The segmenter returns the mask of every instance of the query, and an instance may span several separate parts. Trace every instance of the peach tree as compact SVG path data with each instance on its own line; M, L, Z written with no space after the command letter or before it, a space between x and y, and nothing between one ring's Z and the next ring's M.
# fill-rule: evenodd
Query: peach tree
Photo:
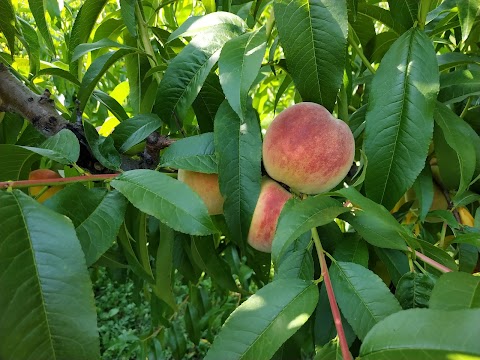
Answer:
M190 0L125 0L115 1L0 0L0 359L99 359L106 350L100 340L92 280L99 269L130 280L149 303L151 330L138 336L136 352L121 358L292 359L480 359L480 266L480 182L480 0ZM317 103L324 113L300 111L297 103ZM269 126L276 117L288 118L282 126Z

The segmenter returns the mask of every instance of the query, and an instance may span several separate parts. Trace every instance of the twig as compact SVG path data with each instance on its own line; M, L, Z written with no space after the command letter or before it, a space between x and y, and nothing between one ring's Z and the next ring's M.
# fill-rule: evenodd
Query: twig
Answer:
M351 360L351 358L349 350L341 320L340 312L336 301L327 266L322 246L319 237L318 233L316 228L314 226L311 230L316 249L320 264L321 268L321 274L323 277L326 288L332 314L339 339L340 346L342 354L344 360Z
M439 263L425 255L415 250L415 251L410 248L407 248L411 251L414 251L416 256L417 257L424 261L426 263L430 265L443 273L451 272L453 271L449 268Z

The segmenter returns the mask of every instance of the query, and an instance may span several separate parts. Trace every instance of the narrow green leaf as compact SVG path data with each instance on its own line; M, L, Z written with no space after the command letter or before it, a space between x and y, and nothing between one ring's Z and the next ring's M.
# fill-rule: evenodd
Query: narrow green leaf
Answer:
M122 18L129 32L132 37L137 37L136 17L135 14L135 6L136 0L120 0L120 7Z
M96 42L102 39L106 38L110 38L114 39L117 38L124 29L125 25L124 21L121 19L105 16L95 29L93 36L92 42ZM113 12L114 16L118 16L118 12ZM126 43L125 38L123 38L123 43L127 44Z
M75 49L72 55L71 61L76 61L84 55L95 50L102 49L107 49L112 48L121 49L138 50L134 47L128 46L109 39L105 38L93 43L87 43L79 44Z
M403 309L418 308L425 308L429 307L429 301L431 293L435 283L430 275L420 273L408 272L401 277L396 287L395 295Z
M192 237L192 246L191 246L193 258L199 267L209 275L216 284L222 288L235 292L239 291L233 278L230 268L226 262L218 255L214 245L214 238L210 236L208 237Z
M100 90L94 90L92 94L95 99L97 100L107 108L119 121L123 121L128 119L128 116L123 107L123 106L118 103L114 98Z
M93 300L92 287L81 248L71 222L66 218L48 209L17 189L10 193L0 192L0 278L0 343L0 358L7 360L24 359L40 360L45 359L98 359L100 356L95 307Z
M444 71L449 69L453 67L470 64L476 64L480 63L480 56L470 54L466 54L458 52L449 52L437 55L437 59L440 71Z
M284 255L291 244L301 235L312 228L330 223L340 214L350 210L347 208L343 207L341 203L334 199L324 195L318 195L301 201L297 200L289 200L283 208L279 218L275 235L272 245L272 260L277 267L283 260Z
M429 303L429 307L432 309L443 310L455 310L475 308L480 308L480 277L471 275L463 272L451 272L442 275L437 281L433 289Z
M263 27L252 33L248 33L232 39L227 42L222 49L219 59L219 76L222 87L229 103L232 108L243 121L247 113L248 107L248 93L258 74L265 53L266 43L266 37L265 28Z
M119 245L123 248L123 254L127 260L131 270L138 276L142 279L146 281L151 284L155 284L155 280L152 273L151 274L151 269L145 269L138 258L132 246L132 242L135 241L127 231L127 227L124 223L121 227L118 236L118 241Z
M180 37L190 37L198 35L204 32L216 31L216 26L220 31L227 26L235 27L239 29L243 32L247 27L244 21L238 16L232 13L219 11L214 13L208 14L204 16L195 16L189 17L181 26L168 36L167 42L170 42Z
M419 0L389 0L388 3L390 12L394 21L400 23L403 28L408 29L412 27L417 20L417 16L419 4Z
M119 154L114 145L114 140L110 137L104 137L99 135L94 126L86 121L83 122L85 133L85 135L91 150L96 159L104 166L109 169L113 170L117 170L120 168L121 162L120 154Z
M440 75L440 91L438 95L438 101L448 105L449 104L460 102L471 96L480 95L480 70L458 70Z
M0 14L3 14L0 17L0 30L6 38L8 47L13 59L13 55L15 52L15 36L17 32L15 25L15 11L11 2L11 0L0 0Z
M160 224L160 240L155 260L156 265L155 272L155 294L162 300L169 305L173 310L177 307L173 290L174 258L173 260L174 252L174 244L175 238L173 230L164 224Z
M378 247L402 250L408 250L404 240L409 236L406 231L384 207L363 196L353 187L338 190L338 193L345 197L356 207L362 208L360 210L356 210L354 215L350 214L344 214L341 217L351 224L360 235L368 242L373 245Z
M218 162L220 192L225 197L224 208L224 215L233 239L240 245L244 246L249 230L252 216L255 209L260 190L261 178L261 149L262 143L259 123L255 111L251 107L243 123L227 102L225 100L216 115L215 120L214 141Z
M144 55L140 53L132 53L134 54L127 55L124 60L125 61L126 75L128 80L129 86L130 91L128 97L128 102L132 109L134 114L139 114L141 106L142 98L142 83L143 77L142 70L143 66L141 65L148 63L148 67L150 68L150 64L148 62L148 58ZM129 33L124 32L124 43L130 46L134 46L137 45L137 39L129 35Z
M74 163L78 160L80 153L80 146L77 138L71 130L64 129L53 136L47 139L38 147L30 147L24 146L24 148L62 164L70 164Z
M445 151L450 152L448 148L443 152L437 151L437 158L441 175L443 180L447 181L446 185L450 187L458 187L458 193L461 194L468 188L469 184L473 177L475 171L476 161L476 153L473 141L479 141L478 135L473 130L473 135L469 125L454 113L445 105L437 103L435 114L435 121L441 130L438 136L443 135L443 139L453 151L452 156L457 158L452 160L458 165L460 178L459 183L453 183L444 178L448 170L453 165ZM438 143L437 133L434 140ZM465 141L469 138L471 141Z
M215 153L214 140L214 134L211 132L178 140L168 147L162 155L161 160L161 166L200 172L205 173L218 173L217 161Z
M375 274L368 269L358 264L342 262L337 261L332 264L330 272L333 287L337 301L343 314L350 324L359 338L363 341L373 326L388 316L402 310L401 306L382 280Z
M157 93L157 99L153 110L157 114L174 129L181 127L182 122L185 117L188 110L198 94L206 78L217 61L219 57L221 48L230 39L240 34L241 30L235 27L223 25L222 30L209 32L196 37L171 61L160 83Z
M365 339L360 349L360 359L365 360L384 360L423 359L428 354L429 358L437 360L462 359L476 359L480 357L480 343L478 339L478 325L480 321L480 309L473 309L453 311L444 311L428 309L410 309L390 316L372 329Z
M359 2L357 12L357 14L361 14L369 17L383 24L392 30L399 35L403 34L407 29L399 22L394 20L390 11L375 5L372 5L366 2Z
M426 165L419 175L415 182L413 187L419 204L419 212L418 216L419 220L423 222L433 202L434 196L434 187L432 179L431 169L429 165Z
M198 195L191 190L188 186L164 174L150 170L133 170L124 173L116 178L110 183L118 190L136 207L140 210L155 217L168 226L178 231L193 235L208 235L217 232L217 231L211 219L208 215L208 211L205 205Z
M374 21L369 17L363 14L357 14L357 20L353 23L348 24L352 27L348 30L352 32L351 36L361 45L365 56L370 59L370 55L373 49L372 47L372 43L376 43L378 38L375 30Z
M67 71L60 68L54 67L47 67L37 72L33 78L34 80L36 77L45 76L56 76L66 80L77 86L80 86L80 83L78 79L73 75Z
M331 111L335 103L337 94L342 83L345 60L348 24L346 1L326 0L319 2L304 0L281 0L273 2L274 11L281 44L285 53L289 72L303 100L319 103Z
M86 0L83 4L78 13L72 26L69 38L68 47L69 52L68 54L68 58L70 65L70 71L75 75L79 66L71 60L74 50L79 44L88 42L88 40L94 27L98 17L103 9L108 0Z
M96 262L113 244L116 239L119 229L124 219L127 203L124 197L117 191L108 191L98 188L88 189L81 184L77 183L66 187L62 192L45 202L46 206L55 211L70 218L74 225L86 259L87 267Z
M479 233L475 233L471 232L473 233L468 233L460 234L456 235L452 242L455 243L463 243L470 244L479 248L480 248L480 235Z
M471 31L477 16L480 12L480 0L456 0L457 5L458 9L458 14L460 22L462 35L462 41L466 41Z
M28 174L34 162L38 161L39 157L38 155L20 146L0 144L0 162L2 165L0 168L0 181L10 181L26 179L28 178Z
M56 53L55 47L46 21L45 15L44 0L28 0L30 10L35 20L36 25L50 52L55 55Z
M366 117L365 150L370 165L365 180L366 192L369 198L384 205L390 210L402 195L409 189L424 166L433 133L433 114L436 96L439 88L439 77L435 52L431 40L420 30L413 28L405 33L393 44L384 57L378 70L373 78Z
M226 321L207 354L204 360L219 359L240 359L245 360L268 359L272 357L279 347L299 329L308 319L314 310L318 299L317 285L301 280L287 279L276 281L266 285L236 309Z
M154 114L139 114L120 123L115 129L112 134L116 146L121 152L125 152L133 146L139 143L148 137L153 132L162 126L162 122L158 116Z
M115 62L126 55L130 54L136 51L135 49L120 49L114 52L109 52L95 59L86 72L82 80L80 88L78 92L78 99L80 102L80 110L84 109L95 87L102 77Z
M30 67L30 73L36 74L40 67L40 45L38 36L36 30L26 21L19 17L18 20L22 30L23 38L20 39L24 44L27 50L29 59Z
M220 84L218 76L214 73L210 73L207 77L202 88L193 103L192 106L196 116L198 124L202 133L208 132L212 132L214 128L214 118L220 106L225 99L225 97Z

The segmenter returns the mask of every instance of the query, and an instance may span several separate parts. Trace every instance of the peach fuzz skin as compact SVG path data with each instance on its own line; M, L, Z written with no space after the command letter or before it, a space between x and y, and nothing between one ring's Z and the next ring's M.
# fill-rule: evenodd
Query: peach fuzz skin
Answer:
M179 169L178 172L178 180L186 184L195 192L199 195L206 205L210 215L223 214L223 206L224 200L220 192L218 178L218 174L206 174L187 170Z
M267 178L262 181L260 193L255 210L254 211L248 237L248 243L257 250L264 252L271 253L272 243L275 233L280 213L284 205L292 196L291 194L276 182Z
M353 135L347 124L335 118L322 106L315 103L303 102L292 106L280 113L273 121L267 130L263 145L263 160L266 171L270 177L289 186L296 191L307 194L315 194L327 191L335 187L347 174L354 160L355 148Z
M29 176L29 180L40 180L57 179L62 177L59 174L52 170L48 169L38 169L30 172ZM51 197L59 191L63 189L64 186L53 186L49 188L36 200L42 203ZM34 186L29 188L29 193L31 196L35 196L43 190L44 186Z

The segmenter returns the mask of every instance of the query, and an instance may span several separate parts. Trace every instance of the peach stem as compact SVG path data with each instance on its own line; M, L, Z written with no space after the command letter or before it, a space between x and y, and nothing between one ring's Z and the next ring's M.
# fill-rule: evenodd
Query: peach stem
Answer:
M316 249L320 264L321 268L321 275L323 276L331 309L334 322L337 332L339 339L340 346L342 354L344 360L351 360L348 344L346 340L345 333L342 325L340 312L336 301L332 285L327 266L323 248L321 244L319 236L316 228L314 226L311 230Z
M66 178L50 179L26 180L12 181L0 182L0 189L5 188L27 188L33 186L45 186L74 183L79 182L97 181L101 181L111 179L119 175L118 173L116 174L108 174L90 175L71 177Z

